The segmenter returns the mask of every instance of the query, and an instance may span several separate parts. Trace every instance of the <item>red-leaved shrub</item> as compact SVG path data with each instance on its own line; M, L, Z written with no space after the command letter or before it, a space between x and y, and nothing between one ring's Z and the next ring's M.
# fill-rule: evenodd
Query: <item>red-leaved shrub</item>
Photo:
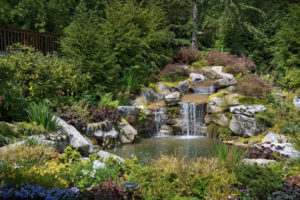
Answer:
M194 62L199 60L201 58L205 56L205 54L199 51L197 48L193 47L181 47L179 51L173 56L173 63L190 64Z
M239 92L240 93L244 95L261 98L262 97L264 97L271 92L271 85L270 85L265 81L254 75L251 75L240 78L238 81L237 87Z
M225 71L229 73L236 74L242 73L246 73L254 70L256 67L255 63L248 57L239 57L235 55L233 55L227 52L214 52L212 51L208 53L208 59L207 57L208 65L211 66L226 66Z
M94 122L98 122L106 120L108 120L114 123L118 123L119 122L121 118L120 114L117 109L104 107L99 108L93 107L90 110L91 120Z
M74 112L72 112L70 107L61 107L57 109L57 113L60 118L61 118L69 124L73 126L79 131L82 133L85 133L87 125L87 123L86 119L82 119L80 115Z

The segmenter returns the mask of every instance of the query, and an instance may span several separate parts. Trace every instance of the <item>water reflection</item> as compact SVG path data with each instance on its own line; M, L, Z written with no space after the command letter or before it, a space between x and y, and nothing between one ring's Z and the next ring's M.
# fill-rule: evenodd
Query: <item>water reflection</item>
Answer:
M177 137L156 137L147 139L143 139L140 143L127 145L124 145L115 149L109 150L109 152L113 153L120 156L124 158L131 158L136 156L141 164L149 164L152 159L156 159L162 154L184 154L187 159L196 157L201 156L206 156L212 154L218 142L205 137L193 136L179 136Z

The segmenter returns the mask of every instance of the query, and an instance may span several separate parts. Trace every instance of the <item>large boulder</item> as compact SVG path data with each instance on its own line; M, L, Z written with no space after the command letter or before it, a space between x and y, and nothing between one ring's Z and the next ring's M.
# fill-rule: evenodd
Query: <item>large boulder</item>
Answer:
M277 134L273 132L269 132L264 138L261 143L283 143L287 142L287 140L286 136Z
M228 105L228 106L232 107L230 106L236 106L240 105L239 98L238 99L239 95L240 94L234 93L230 94L229 94L225 96L225 99Z
M183 81L178 84L174 86L175 89L179 91L179 92L183 94L186 93L187 93L187 92L189 88L190 83L188 82L190 81L186 80L184 81Z
M251 118L240 114L233 114L232 118L230 122L229 127L234 134L245 137L250 136L255 136L261 133L265 130L265 127L256 120L255 118Z
M120 134L121 132L120 139L121 143L124 144L129 144L133 142L135 138L136 135L138 134L136 129L135 129L129 124L124 122L120 122L119 124Z
M242 105L238 106L230 107L230 112L234 113L235 114L242 114L247 116L252 117L256 114L263 111L267 111L266 110L265 106L261 105Z
M87 136L95 138L101 146L105 148L109 148L119 145L119 132L115 127L115 125L111 122L107 120L97 123L89 124L87 128L87 133L86 131Z
M169 76L180 75L184 75L188 76L190 72L190 69L188 65L176 63L177 64L171 64L166 66L160 73L161 76Z
M194 73L190 73L189 76L192 80L192 84L197 84L205 81L205 76L201 75L203 74Z
M118 106L118 110L121 116L122 117L128 121L129 123L133 123L132 122L136 121L136 120L141 109L135 106Z
M158 88L161 94L163 94L165 96L171 93L172 93L172 89L166 85L165 85L161 83L159 83L158 86Z
M208 67L204 67L206 68L203 68L200 70L201 74L202 74L206 77L210 79L220 79L221 77L219 73L220 72L218 72L212 68Z
M174 92L166 96L165 95L165 100L168 106L173 106L177 105L180 100L181 95L180 92L176 91L177 92Z
M72 126L67 124L65 121L60 118L56 116L53 116L53 119L56 119L59 125L62 127L63 131L63 132L67 133L70 143L73 147L78 148L79 151L85 155L90 153L89 150L93 147L91 147L89 142L87 138L83 137L77 129Z
M146 101L151 102L155 102L161 100L163 100L164 96L161 94L160 94L149 88L147 88L141 91L141 95L139 96L142 96Z
M211 118L213 122L222 126L227 126L229 124L229 120L228 116L224 113L220 113L216 114Z
M217 80L214 82L214 87L217 89L225 88L229 86L233 85L237 83L236 79L232 76L232 77L228 75L226 73L222 73L223 75L225 74L227 75L225 76L224 77L224 78ZM226 76L228 78L225 78Z
M210 99L208 104L207 109L208 113L214 113L221 112L225 111L226 107L225 108L226 102L226 100L224 98L220 97L214 97Z
M299 99L296 95L293 101L293 104L298 108L300 109L300 97Z
M103 160L104 161L105 161L110 158L117 160L121 163L123 163L125 160L122 158L118 156L102 150L101 150L97 153Z

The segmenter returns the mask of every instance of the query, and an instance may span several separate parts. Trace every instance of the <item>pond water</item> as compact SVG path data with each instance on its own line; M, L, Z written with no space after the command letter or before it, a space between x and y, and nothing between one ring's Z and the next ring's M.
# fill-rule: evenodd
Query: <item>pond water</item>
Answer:
M119 156L123 158L130 158L137 157L140 164L148 164L154 159L158 158L162 154L168 154L166 155L175 154L181 154L185 155L187 159L196 157L201 156L207 156L212 154L215 150L216 145L218 144L218 141L210 139L206 137L196 136L172 136L168 137L154 137L146 139L142 139L141 142L133 144L125 145L108 151Z

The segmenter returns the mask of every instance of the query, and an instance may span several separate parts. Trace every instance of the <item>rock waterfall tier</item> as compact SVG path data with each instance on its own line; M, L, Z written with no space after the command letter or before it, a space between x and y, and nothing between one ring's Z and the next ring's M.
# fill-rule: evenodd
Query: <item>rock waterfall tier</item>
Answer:
M194 135L205 135L205 131L203 131L203 128L205 128L205 123L204 118L206 114L206 104L200 104L198 105L194 103L186 102L188 103L183 103L182 102L181 107L183 114L182 134L185 135L189 136Z
M164 110L162 106L161 108L154 111L153 110L155 122L156 128L156 134L159 134L163 125L166 123L166 115Z
M215 90L214 86L209 86L211 87L198 87L193 89L193 93L196 94L211 94L215 92Z

